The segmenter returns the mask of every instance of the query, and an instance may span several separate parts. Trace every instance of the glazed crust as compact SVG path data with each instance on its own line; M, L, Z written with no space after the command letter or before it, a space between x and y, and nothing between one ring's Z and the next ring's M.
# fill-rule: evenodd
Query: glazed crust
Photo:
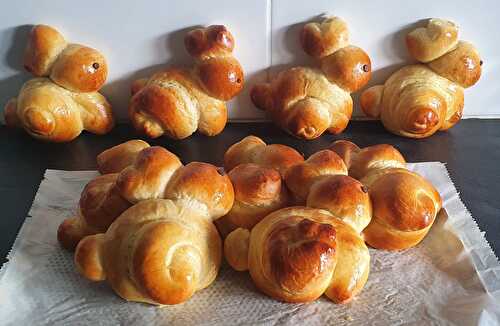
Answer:
M244 257L245 249L245 242L248 242L248 267L251 276L258 288L267 295L279 300L289 302L306 302L314 300L326 292L327 296L335 302L347 302L363 288L368 274L370 257L366 246L357 232L339 219L322 210L298 206L281 209L267 216L253 228L248 239L243 229L237 229L228 236L229 244L225 253L228 258L233 250L238 250ZM229 257L227 261L234 264L235 260ZM241 257L237 262L244 266Z

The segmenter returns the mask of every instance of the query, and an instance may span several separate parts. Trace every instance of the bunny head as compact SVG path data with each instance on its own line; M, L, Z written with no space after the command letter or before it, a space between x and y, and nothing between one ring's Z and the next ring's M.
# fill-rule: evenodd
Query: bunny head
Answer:
M476 48L470 43L458 40L458 27L455 23L441 19L430 19L425 27L421 27L414 30L407 35L406 40L407 47L410 54L414 59L426 64L435 72L441 76L465 88L473 86L479 79L481 75L481 67L483 63Z
M102 87L106 80L108 71L106 61L103 55L98 51L89 47L77 44L68 44L62 35L55 29L46 25L36 25L31 31L24 56L24 67L34 75L40 77L47 76L55 83L71 91L78 92L93 92L98 90Z
M369 57L364 50L355 46L349 45L349 32L346 23L339 17L326 18L322 23L311 22L305 25L301 33L300 41L305 52L309 55L320 60L321 65L321 69L331 83L335 84L348 92L355 92L364 86L369 80L371 76L371 62Z
M226 27L222 25L212 25L205 28L200 28L190 31L185 38L185 46L189 54L194 57L197 61L195 69L206 92L213 97L225 101L230 99L237 95L243 88L244 80L242 67L236 59L227 55L233 51L234 45L234 39L232 35Z

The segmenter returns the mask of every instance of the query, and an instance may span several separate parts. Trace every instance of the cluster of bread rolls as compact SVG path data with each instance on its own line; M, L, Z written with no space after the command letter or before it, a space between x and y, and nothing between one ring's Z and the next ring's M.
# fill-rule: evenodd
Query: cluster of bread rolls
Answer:
M24 56L24 68L37 77L26 82L22 87L17 97L8 101L4 111L5 121L8 126L24 128L31 136L43 140L57 142L66 142L75 138L84 130L97 134L105 134L112 129L114 122L110 104L98 91L103 85L107 77L107 64L103 55L95 49L78 44L68 43L60 33L52 27L44 25L37 25L31 30Z
M313 139L319 137L326 131L335 134L342 132L347 126L352 114L353 102L350 93L360 89L369 81L371 74L371 65L370 58L362 49L349 44L349 32L346 23L339 17L325 18L321 23L308 23L303 27L300 39L302 47L306 53L320 61L320 68L295 67L281 72L268 83L261 84L254 86L251 92L251 99L257 107L268 112L270 117L282 128L294 136L306 139Z
M374 248L392 250L406 249L416 245L425 237L441 207L441 196L428 181L407 169L403 156L391 145L376 145L361 149L349 141L336 141L327 149L316 152L307 159L291 147L277 144L268 145L258 137L249 136L229 147L224 156L225 171L209 164L194 162L184 166L176 156L162 147L152 147L142 140L132 140L102 152L97 158L98 168L102 174L89 182L82 192L77 216L66 219L59 227L58 238L63 247L75 250L75 264L82 275L93 281L107 280L118 295L128 300L161 305L179 303L188 299L197 291L210 285L217 275L223 250L226 260L236 271L248 270L254 282L261 291L279 300L290 302L305 302L313 300L324 294L336 303L347 303L362 290L368 278L370 266L370 255L365 242ZM219 232L225 239L223 249Z
M232 184L223 171L210 164L195 162L183 165L175 155L161 147L151 147L145 142L134 140L117 146L100 154L98 158L99 170L107 173L92 180L84 189L79 204L78 215L64 221L59 227L58 238L61 244L68 249L76 249L74 258L77 268L83 276L93 281L107 280L118 295L127 300L145 302L158 305L180 303L192 296L196 291L206 287L213 282L219 269L222 253L221 241L213 220L225 215L232 206L234 195Z
M234 38L226 27L221 25L213 25L205 28L201 28L190 31L186 36L184 41L187 52L196 60L193 69L170 68L155 74L148 79L139 79L132 84L132 97L129 107L129 116L134 127L139 131L149 137L155 138L164 135L174 139L182 139L188 137L198 129L200 133L210 136L218 135L225 127L227 120L227 110L225 101L230 100L240 92L244 83L243 71L239 63L232 55L234 44Z
M369 253L364 241L374 248L392 250L406 249L415 245L425 237L441 207L441 196L429 182L417 174L408 170L403 156L391 145L376 145L361 149L351 142L337 141L328 149L314 153L305 161L292 149L282 145L267 145L257 137L249 136L229 148L225 155L225 166L233 183L235 194L235 204L228 214L219 220L218 227L223 235L232 230L226 237L224 246L226 259L233 268L240 271L248 270L258 288L272 297L289 302L303 302L313 300L323 294L335 302L348 302L363 288L369 273ZM274 168L275 178L265 177L264 171L271 175Z
M396 72L382 85L373 86L362 93L361 100L361 107L367 116L380 119L387 130L398 135L414 138L422 138L430 136L439 130L447 130L456 124L461 118L464 105L464 89L472 86L480 79L482 61L478 52L472 44L458 39L458 26L452 22L440 19L430 19L426 27L421 27L414 30L406 36L406 44L411 57L422 63L404 67Z

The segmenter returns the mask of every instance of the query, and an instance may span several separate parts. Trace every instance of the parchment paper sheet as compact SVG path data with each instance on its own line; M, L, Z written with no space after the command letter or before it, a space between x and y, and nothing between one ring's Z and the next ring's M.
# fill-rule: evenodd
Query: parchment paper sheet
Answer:
M78 275L74 268L71 254L61 249L56 240L56 230L61 220L73 214L82 188L97 173L92 171L75 172L47 170L31 209L9 256L9 261L0 271L0 324L15 325L148 325L152 324L171 325L204 325L227 324L277 325L288 324L313 325L442 325L495 325L500 323L500 264L470 214L462 203L444 165L436 162L410 164L410 167L433 182L443 196L446 213L442 211L425 240L417 247L401 252L386 252L371 249L371 272L367 284L362 293L349 304L337 305L323 297L315 302L307 304L286 304L275 301L257 292L248 274L235 272L224 263L217 279L210 287L197 293L186 303L162 308L136 303L128 303L116 296L105 282L97 283L89 282Z

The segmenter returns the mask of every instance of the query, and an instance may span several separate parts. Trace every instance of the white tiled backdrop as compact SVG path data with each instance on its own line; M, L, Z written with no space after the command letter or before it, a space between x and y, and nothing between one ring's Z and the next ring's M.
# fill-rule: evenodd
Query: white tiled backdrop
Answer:
M445 0L441 1L429 0L412 1L388 0L355 1L351 0L223 0L207 2L199 0L165 1L155 0L136 1L132 0L113 1L89 0L82 2L59 0L16 0L4 5L0 14L0 103L1 107L11 97L16 95L23 82L31 76L22 70L22 54L31 25L42 23L56 26L69 41L86 44L102 51L107 58L110 72L107 84L102 90L111 102L120 120L125 120L129 95L129 85L134 78L149 76L153 72L169 64L190 64L191 60L183 48L183 36L190 27L209 24L225 24L236 38L235 54L242 64L246 74L246 88L230 105L230 118L234 120L263 119L263 114L252 106L247 92L255 82L266 79L266 68L275 67L268 72L272 74L278 69L288 65L312 63L303 53L298 42L298 32L302 23L325 13L341 16L348 22L351 32L352 43L363 48L371 56L374 72L371 84L383 81L392 72L405 63L410 62L404 47L404 34L420 20L432 17L449 18L461 26L461 38L472 42L478 47L484 62L483 76L477 85L466 91L464 117L500 117L500 105L495 99L496 92L500 91L500 21L496 18L500 9L500 2L496 0ZM355 115L361 115L357 109Z

